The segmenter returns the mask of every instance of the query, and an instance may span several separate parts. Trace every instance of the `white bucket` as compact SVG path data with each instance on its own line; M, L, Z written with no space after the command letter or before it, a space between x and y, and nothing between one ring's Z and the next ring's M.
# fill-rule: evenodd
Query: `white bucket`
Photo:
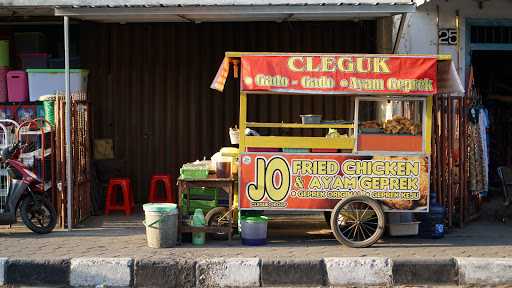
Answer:
M167 248L176 246L177 238L177 220L178 212L176 208L176 204L166 203L149 203L143 205L145 213L145 221L143 222L146 227L146 234L148 246L152 248Z
M235 127L236 128L229 128L229 130L230 140L231 144L236 145L234 144L239 144L240 138L239 129Z

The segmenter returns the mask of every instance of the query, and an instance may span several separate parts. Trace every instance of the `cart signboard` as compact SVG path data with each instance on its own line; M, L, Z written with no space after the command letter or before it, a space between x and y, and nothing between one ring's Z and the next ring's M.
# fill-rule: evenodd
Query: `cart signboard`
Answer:
M245 92L305 93L310 94L366 94L429 95L437 93L437 58L432 56L354 55L339 54L311 55L294 55L261 56L255 55L241 57L241 90Z
M342 199L356 195L366 195L381 202L385 211L406 211L423 212L428 211L429 179L429 158L425 156L385 156L379 155L367 156L344 154L313 154L263 153L242 153L241 158L239 208L244 209L264 210L273 209L298 210L330 210Z

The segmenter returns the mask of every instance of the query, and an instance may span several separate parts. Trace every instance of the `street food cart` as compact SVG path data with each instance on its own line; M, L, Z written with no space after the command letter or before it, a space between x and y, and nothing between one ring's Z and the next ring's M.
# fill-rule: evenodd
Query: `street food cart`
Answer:
M330 224L337 241L352 247L366 247L372 245L382 236L385 225L384 212L429 212L429 183L433 98L439 93L463 93L462 86L449 56L423 55L302 54L298 53L250 53L228 52L212 84L212 88L222 91L232 66L236 77L240 77L239 204L239 210L331 211ZM282 95L312 95L314 100L327 95L350 97L353 108L352 119L338 119L320 120L321 115L303 115L302 123L264 123L247 121L249 97L259 98L262 93L276 98ZM280 135L280 131L308 129L323 131L321 136L304 136L300 133ZM243 132L247 130L267 129L267 135Z

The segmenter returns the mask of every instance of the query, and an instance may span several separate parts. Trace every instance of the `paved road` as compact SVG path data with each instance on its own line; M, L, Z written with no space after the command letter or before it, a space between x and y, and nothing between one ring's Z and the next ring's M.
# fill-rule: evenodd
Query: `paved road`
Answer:
M206 246L198 247L187 244L172 249L153 249L146 247L144 228L141 215L128 217L118 215L107 217L93 217L82 227L71 232L57 231L47 235L36 235L20 225L13 228L0 228L0 256L5 257L40 258L93 256L98 257L126 257L145 258L178 257L196 259L203 257L242 257L316 259L326 257L367 256L375 256L396 258L429 257L445 258L450 257L512 257L512 225L487 222L479 222L468 225L465 229L452 231L443 239L438 240L414 238L385 238L371 248L355 249L342 246L335 240L321 215L313 216L275 217L270 224L269 233L270 244L262 247L243 247L237 239L229 243L225 241L208 241Z

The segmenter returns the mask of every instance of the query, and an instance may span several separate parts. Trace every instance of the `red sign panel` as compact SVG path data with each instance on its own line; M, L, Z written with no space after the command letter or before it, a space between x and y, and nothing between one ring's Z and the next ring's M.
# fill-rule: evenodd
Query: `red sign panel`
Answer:
M428 211L429 185L428 158L415 156L361 156L342 154L297 154L275 153L242 153L240 160L240 173L239 208L260 210L273 209L305 210L312 209L325 210L332 209L340 200L353 195L366 195L381 202L385 210Z
M253 91L266 92L326 94L357 93L363 94L368 93L403 94L428 95L437 93L437 59L433 57L399 56L380 55L333 55L303 56L299 55L283 56L241 56L241 90L248 92Z

